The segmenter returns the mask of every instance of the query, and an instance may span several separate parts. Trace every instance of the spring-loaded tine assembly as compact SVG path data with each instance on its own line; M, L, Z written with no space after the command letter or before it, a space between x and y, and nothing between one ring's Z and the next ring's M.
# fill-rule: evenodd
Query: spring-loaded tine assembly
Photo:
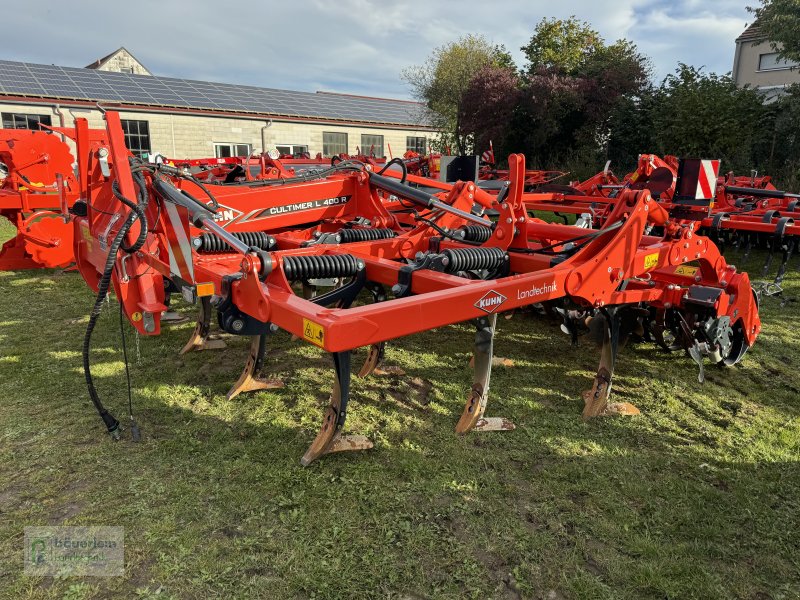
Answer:
M246 364L239 378L234 384L227 394L227 399L231 400L241 393L255 391L270 389L279 389L284 387L284 382L278 379L263 379L259 377L263 364L266 351L266 342L268 334L253 335Z
M477 329L474 347L474 382L470 391L462 414L455 428L456 433L463 434L473 430L480 431L509 431L515 429L515 425L509 420L499 417L484 417L485 410L487 405L493 358L493 342L497 318L497 313L477 319L476 324Z
M210 336L210 325L212 313L211 301L209 297L202 297L200 300L200 308L197 322L194 330L188 341L178 354L183 355L192 351L197 351L225 349L227 346L224 340Z
M300 461L303 466L307 466L317 459L324 455L337 452L363 450L373 448L373 443L363 435L352 435L346 436L341 434L346 418L350 389L351 367L351 351L344 352L332 353L335 373L335 380L328 407L324 412L322 425L316 437L303 456Z

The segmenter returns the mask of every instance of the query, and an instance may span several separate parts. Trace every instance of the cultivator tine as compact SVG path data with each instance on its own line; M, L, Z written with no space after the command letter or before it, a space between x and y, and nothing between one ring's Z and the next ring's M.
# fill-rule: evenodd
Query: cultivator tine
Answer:
M359 378L365 378L374 372L383 359L385 352L385 342L379 342L381 343L371 345L366 359L358 373Z
M260 379L259 376L263 363L266 350L266 346L267 334L253 335L246 364L242 373L236 382L227 394L227 399L231 400L241 393L269 389L279 389L284 387L284 382L277 379Z
M749 258L752 249L753 241L755 234L751 232L746 232L743 234L745 241L744 252L742 258L742 262L745 263Z
M361 378L365 378L371 374L382 375L392 374L399 375L405 374L401 368L391 366L383 368L380 367L385 357L385 341L380 343L371 345L369 349L368 355L357 375ZM385 289L381 285L368 282L366 285L373 296L374 302L382 302L386 300L386 294Z
M785 276L788 264L796 244L795 238L791 236L784 240L781 246L782 254L782 258L774 283L777 285L781 285Z
M210 338L210 326L212 311L210 300L208 297L202 297L198 319L194 330L190 338L179 354L182 355L192 351L197 351L223 349L227 347L226 343L222 339Z
M483 431L502 431L513 430L516 426L506 418L493 417L489 418L484 417L488 396L491 373L493 362L493 340L496 327L497 314L492 315L478 319L474 350L474 382L460 419L455 428L456 433L463 434L472 430Z
M774 235L774 242L773 246L781 251L781 260L776 277L774 281L776 285L780 286L785 276L788 263L790 259L796 243L795 236L786 234L786 229L794 224L794 220L789 217L781 217L778 221Z
M591 390L585 391L583 397L585 404L582 416L584 420L599 416L615 414L630 415L639 414L639 410L630 403L609 403L613 376L620 340L620 316L617 308L610 308L602 311L605 321L600 364Z
M316 437L303 456L300 461L303 466L307 466L317 459L326 454L337 452L369 449L373 447L372 442L364 436L358 435L345 436L341 434L346 418L350 388L351 366L351 351L332 353L334 363L335 375L334 387L330 398L330 402L324 414L322 426Z

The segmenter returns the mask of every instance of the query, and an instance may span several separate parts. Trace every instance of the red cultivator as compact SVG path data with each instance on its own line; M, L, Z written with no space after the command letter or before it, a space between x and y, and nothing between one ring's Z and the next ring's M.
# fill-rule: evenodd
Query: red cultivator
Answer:
M72 226L65 217L67 209L74 202L76 185L72 171L73 158L67 145L56 136L46 132L22 130L0 130L0 215L13 223L17 229L17 235L5 243L0 250L0 270L10 270L66 266L73 262Z
M703 178L705 189L701 189L694 179L681 176L681 161L671 155L662 159L654 155L641 155L637 170L620 182L608 170L588 180L567 186L542 186L536 193L526 194L524 198L529 209L582 215L578 223L590 227L601 227L624 190L648 189L656 200L675 217L696 221L699 231L707 233L720 249L732 246L741 250L742 259L747 260L753 247L767 249L767 257L760 276L767 277L775 254L782 254L773 283L762 282L758 288L768 295L780 294L788 263L795 248L800 230L795 220L800 218L800 196L775 189L768 177L737 177L731 173L718 178L719 161L684 161L684 165L691 163L693 169L708 169Z
M695 222L675 218L645 190L621 189L597 231L530 218L523 195L525 172L523 156L510 156L509 183L492 196L468 181L441 185L436 195L406 185L403 175L347 159L314 176L205 184L179 168L146 164L132 158L125 147L118 114L108 112L108 131L91 130L79 119L75 128L58 130L77 141L80 199L72 208L78 269L89 285L98 292L84 342L84 364L90 395L109 432L119 437L119 422L104 408L92 382L89 350L93 328L111 284L129 321L141 334L158 335L166 292L173 291L201 304L201 320L186 350L205 346L212 312L224 332L252 337L250 357L229 395L272 386L260 377L268 335L280 328L331 353L335 372L333 391L319 432L302 459L304 466L327 453L372 447L364 436L344 436L351 377L351 351L364 345L372 348L360 374L366 375L378 365L387 340L470 319L475 323L474 380L455 431L513 429L509 420L486 417L497 314L538 303L562 313L566 330L576 336L579 328L589 327L602 334L601 362L590 390L585 393L584 417L636 412L634 406L609 402L618 349L630 338L649 339L670 348L683 347L698 360L730 365L739 361L761 331L757 308L747 275L728 265L711 240L697 234ZM658 236L646 234L654 226L664 232Z

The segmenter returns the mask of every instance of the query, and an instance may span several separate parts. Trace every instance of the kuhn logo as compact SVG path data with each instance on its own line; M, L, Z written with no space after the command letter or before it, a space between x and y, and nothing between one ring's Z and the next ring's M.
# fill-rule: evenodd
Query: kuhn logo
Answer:
M501 294L493 290L490 290L474 304L475 307L489 314L496 312L499 308L506 300L507 298Z

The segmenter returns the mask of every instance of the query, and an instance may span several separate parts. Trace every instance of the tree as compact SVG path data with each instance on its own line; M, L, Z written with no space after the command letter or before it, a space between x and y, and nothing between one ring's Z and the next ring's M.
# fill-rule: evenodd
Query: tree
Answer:
M550 165L579 156L591 162L596 162L607 156L613 118L620 103L633 103L649 86L650 67L648 59L640 53L634 44L626 40L620 40L610 45L586 22L571 17L567 20L545 19L539 22L529 43L521 48L528 60L525 72L523 105L519 113L525 117L518 125L517 142L536 163Z
M722 159L726 168L746 172L758 163L755 151L771 135L770 108L764 105L762 96L754 89L737 87L729 75L708 74L697 68L680 63L675 73L666 77L658 90L651 120L658 146L652 150L662 154Z
M520 81L516 71L504 66L486 65L470 80L461 104L461 120L462 129L472 140L475 151L480 152L488 148L491 141L498 147L498 157L503 157L506 152L505 141L512 123L514 112L519 102Z
M565 20L544 18L537 25L534 33L529 43L521 48L529 63L528 71L532 73L542 69L550 70L556 69L565 74L571 74L584 64L587 58L603 46L603 41L598 32L592 29L587 22L578 20L574 15Z
M470 132L465 130L462 120L464 116L463 104L466 93L474 76L486 66L502 66L514 63L504 47L493 45L482 36L467 35L454 42L436 48L423 65L411 67L403 71L401 75L404 80L411 85L413 94L417 99L424 103L431 112L432 125L440 131L439 145L443 147L453 145L458 153L465 154L470 148Z
M761 0L761 7L748 7L748 11L754 14L761 32L770 42L773 49L778 52L781 58L800 62L800 3L796 0Z

